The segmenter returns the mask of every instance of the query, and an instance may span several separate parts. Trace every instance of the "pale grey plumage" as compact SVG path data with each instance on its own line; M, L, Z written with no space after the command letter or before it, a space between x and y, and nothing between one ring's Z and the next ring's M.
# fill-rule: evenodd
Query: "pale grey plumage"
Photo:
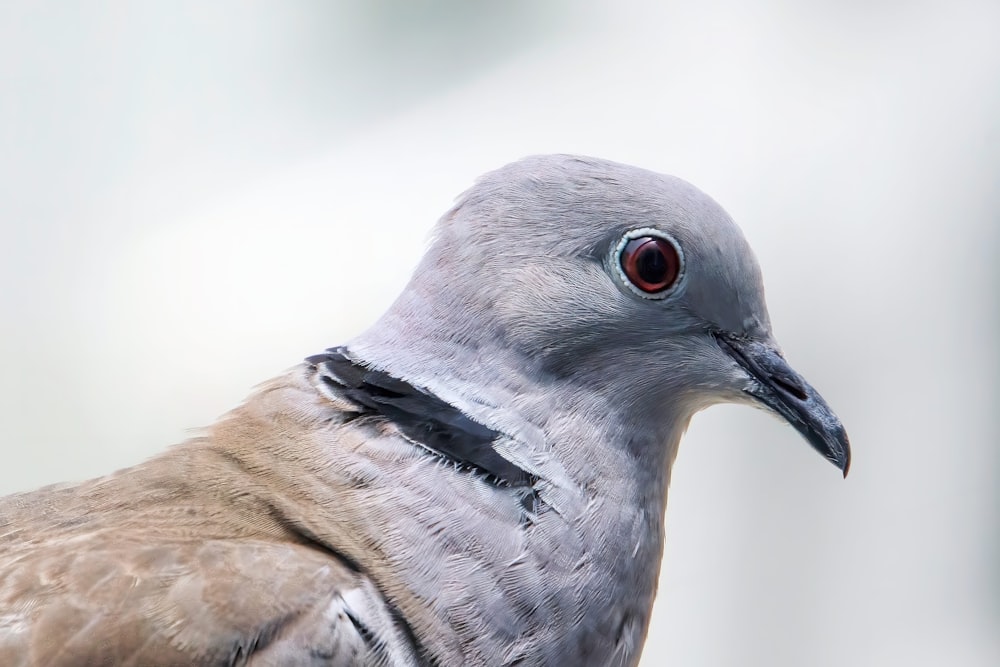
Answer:
M821 452L846 471L849 453L843 429L818 395L785 365L771 336L758 266L742 234L717 203L682 180L598 159L539 155L484 176L438 224L431 247L397 302L372 328L342 348L314 357L264 386L204 435L137 467L77 486L44 490L0 500L0 663L5 664L120 664L635 665L644 640L662 556L667 485L678 442L693 413L720 400L764 404L790 420ZM647 299L624 283L614 250L625 233L645 227L673 238L683 256L683 274L665 299Z

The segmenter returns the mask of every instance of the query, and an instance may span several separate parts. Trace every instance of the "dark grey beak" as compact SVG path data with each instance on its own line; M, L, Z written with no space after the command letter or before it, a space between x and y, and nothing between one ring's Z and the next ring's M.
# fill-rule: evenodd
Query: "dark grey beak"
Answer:
M803 378L790 367L777 349L759 341L735 337L727 334L717 333L716 338L720 347L740 365L755 380L745 391L794 426L816 450L840 469L846 478L850 465L850 447L847 434L840 421L823 399Z

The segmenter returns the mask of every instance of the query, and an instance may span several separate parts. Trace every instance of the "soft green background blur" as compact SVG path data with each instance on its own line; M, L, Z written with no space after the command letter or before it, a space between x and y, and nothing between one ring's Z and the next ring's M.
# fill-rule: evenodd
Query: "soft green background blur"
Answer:
M398 292L422 251L431 224L477 174L527 154L560 151L594 154L680 175L709 192L742 224L764 267L772 318L787 355L837 409L853 437L855 464L846 483L786 425L746 408L715 408L697 417L681 449L671 492L667 553L644 665L861 666L1000 665L1000 449L997 328L1000 323L1000 5L995 0L922 2L470 2L466 0L346 0L338 2L14 2L0 4L0 493L96 475L139 461L236 404L253 384L364 329Z

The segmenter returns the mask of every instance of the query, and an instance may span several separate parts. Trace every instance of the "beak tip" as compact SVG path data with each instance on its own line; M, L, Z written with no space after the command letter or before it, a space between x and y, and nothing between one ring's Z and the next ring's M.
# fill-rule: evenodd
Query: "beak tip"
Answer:
M846 479L849 473L852 461L852 455L850 443L845 429L831 412L830 415L831 425L828 420L824 428L800 428L800 430L814 448L838 468Z
M851 465L852 460L850 443L847 436L846 432L841 425L838 430L840 431L839 436L836 438L837 442L837 446L831 448L833 452L833 456L831 460L842 472L845 479L847 478Z

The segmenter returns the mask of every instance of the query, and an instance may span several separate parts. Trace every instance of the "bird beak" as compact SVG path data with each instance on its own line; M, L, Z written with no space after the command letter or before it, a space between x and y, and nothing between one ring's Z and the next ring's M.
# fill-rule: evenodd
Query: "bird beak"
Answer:
M817 391L789 366L776 347L756 340L740 338L718 332L715 337L720 347L747 372L753 381L744 391L756 400L785 419L800 432L816 450L840 469L846 478L850 465L850 447L847 434L840 421Z

